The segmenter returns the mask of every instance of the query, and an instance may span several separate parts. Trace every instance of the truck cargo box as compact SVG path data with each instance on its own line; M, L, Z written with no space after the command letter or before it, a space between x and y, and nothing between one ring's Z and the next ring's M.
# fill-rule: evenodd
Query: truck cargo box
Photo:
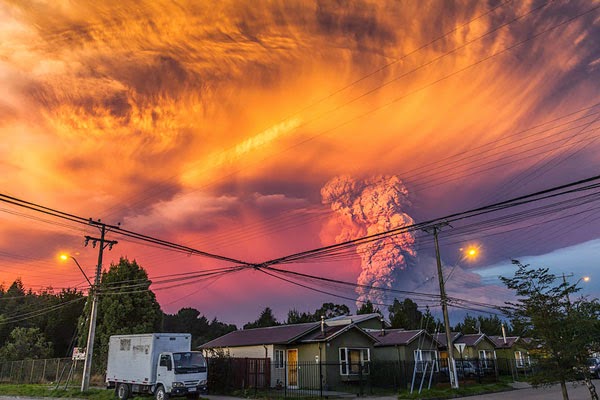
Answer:
M191 350L191 335L174 333L153 333L151 334L127 335L112 335L109 340L109 350L106 377L106 382L123 382L146 385L154 385L159 354L163 352L185 352Z

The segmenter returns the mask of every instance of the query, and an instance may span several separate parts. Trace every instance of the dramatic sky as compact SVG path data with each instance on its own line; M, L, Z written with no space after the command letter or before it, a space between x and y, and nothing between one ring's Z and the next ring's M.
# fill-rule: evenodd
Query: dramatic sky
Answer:
M600 153L600 1L261 1L54 1L0 0L0 193L84 217L91 217L138 232L248 262L262 261L461 211L600 174ZM459 226L444 227L439 236L450 296L497 304L511 295L498 282L497 275L512 275L511 257L565 275L574 283L584 275L592 277L581 293L600 297L600 220L596 201L533 220L518 217L509 225L450 233ZM318 285L319 293L250 270L203 281L159 283L172 276L233 265L228 263L147 246L110 234L119 243L105 255L104 267L126 255L147 269L164 312L175 312L182 307L195 307L209 317L239 324L255 319L266 305L282 320L290 308L311 312L323 302L355 303L327 294L335 289ZM74 263L59 263L59 252L72 253L91 276L98 250L83 246L83 235L98 235L97 230L0 203L0 280L6 288L19 276L27 288L86 286ZM347 281L436 294L435 261L431 236L421 231L358 248L342 257L285 265L280 268ZM336 293L352 299L372 299L387 305L393 298L351 289ZM470 260L463 253L471 244L480 248L478 259Z

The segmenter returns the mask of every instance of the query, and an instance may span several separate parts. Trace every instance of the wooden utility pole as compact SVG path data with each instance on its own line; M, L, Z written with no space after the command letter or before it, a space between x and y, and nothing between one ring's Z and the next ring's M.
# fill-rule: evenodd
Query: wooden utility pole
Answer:
M448 368L450 381L452 388L457 388L459 387L454 356L452 338L447 306L447 299L441 261L438 239L438 232L442 226L448 225L448 223L444 222L424 230L429 233L433 233L434 238L437 267L437 271L439 284L441 303L447 344L448 356Z
M91 287L92 301L89 330L87 340L83 374L81 386L81 392L87 391L89 388L91 373L96 324L98 303L98 291L102 270L103 252L106 247L110 249L119 242L105 239L106 229L106 224L90 221L91 224L99 225L101 233L100 238L85 236L85 242L86 246L91 240L94 248L99 243L99 249L98 262L96 270L95 278L93 287Z

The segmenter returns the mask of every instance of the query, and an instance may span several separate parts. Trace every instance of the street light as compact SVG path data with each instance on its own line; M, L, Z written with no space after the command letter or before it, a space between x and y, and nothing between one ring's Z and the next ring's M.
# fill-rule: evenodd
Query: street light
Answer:
M90 315L90 322L85 354L84 368L81 387L81 392L88 391L91 372L91 366L95 333L97 314L97 308L98 297L96 287L100 282L99 275L99 267L97 270L95 281L96 285L93 285L74 256L63 254L59 256L61 260L65 261L71 258L75 263L86 279L90 287L90 291L88 294L88 299L90 294L92 295L92 305Z
M581 276L577 281L573 286L573 287L577 287L577 286L581 281L586 282L586 283L590 281L590 277L588 276ZM572 277L575 275L572 273L566 275L563 271L562 276L563 284L566 288L567 284L567 277ZM568 291L566 293L566 297L569 304L570 305L571 303Z
M69 255L63 254L62 254L58 257L63 261L67 261L70 257L75 263L85 278L91 288L93 286L87 275L85 273L81 266L78 262L75 257Z

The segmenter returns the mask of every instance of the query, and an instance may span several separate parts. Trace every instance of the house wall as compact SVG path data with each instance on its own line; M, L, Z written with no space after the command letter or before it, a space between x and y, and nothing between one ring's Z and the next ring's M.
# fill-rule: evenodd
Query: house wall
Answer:
M381 329L381 321L377 318L371 318L371 319L364 321L360 321L362 322L355 324L358 326L363 329Z
M273 351L274 347L271 343L271 345L240 346L232 347L227 347L219 348L219 350L223 350L225 354L231 357L240 358L268 358L273 359ZM206 349L205 352L210 350L211 349Z
M468 359L466 358L473 359L479 359L479 351L482 350L495 351L495 346L490 342L486 340L482 340L475 346L469 346L465 347L463 354L463 358ZM457 351L455 351L455 357L459 357L460 353Z
M374 349L373 342L364 334L355 329L352 329L329 341L325 347L326 351L324 351L326 362L330 365L326 369L326 373L324 377L324 386L335 387L339 385L343 382L357 380L358 376L351 376L341 375L340 369L338 364L340 363L339 353L339 349L344 347L351 348L369 348L371 360L373 360L374 354Z

